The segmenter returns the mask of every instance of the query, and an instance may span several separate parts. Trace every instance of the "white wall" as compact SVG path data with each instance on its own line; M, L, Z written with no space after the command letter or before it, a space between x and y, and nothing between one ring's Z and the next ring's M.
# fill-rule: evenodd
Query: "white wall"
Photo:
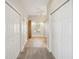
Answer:
M23 16L23 12L24 10L22 6L22 4L20 0L5 0L13 7Z
M45 34L45 26L44 28L45 24L44 22L34 22L33 20L32 25L32 36L35 36L33 37L38 36L44 36Z
M48 6L50 13L55 10L63 3L68 0L49 0Z
M73 42L72 35L72 0L70 0L70 1L56 12L52 15L49 15L49 48L52 52L53 54L56 58L57 59L73 59L72 56L73 55L72 52L73 54L72 49L72 40Z
M5 14L6 18L6 21L5 19L6 23L5 26L6 24L6 30L5 35L6 33L6 40L5 38L6 43L5 41L6 49L6 59L16 59L17 56L20 50L20 16L12 9L6 4L5 6L6 8L6 16Z
M16 13L11 7L6 4L5 8L6 6L6 16L5 14L6 18L6 59L16 59L16 56L17 58L19 51L20 53L20 49L21 51L24 45L25 40L27 40L27 16L24 20L24 17ZM15 10L17 8L16 6ZM13 6L13 5L12 4L12 6ZM17 10L18 12L18 9Z
M25 18L20 18L22 19L21 22L21 52L23 50L24 46L27 41L27 37L28 31L27 33L28 29L28 21L27 17Z

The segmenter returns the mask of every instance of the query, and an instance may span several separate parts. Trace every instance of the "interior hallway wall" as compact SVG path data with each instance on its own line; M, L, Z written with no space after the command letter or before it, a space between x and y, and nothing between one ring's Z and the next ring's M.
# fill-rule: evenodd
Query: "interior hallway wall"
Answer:
M28 32L28 21L27 17L25 18L20 18L22 19L21 22L21 52L23 50L24 46L27 41L28 36L27 38Z
M20 0L4 0L6 1L13 7L23 16L24 16L23 14L24 8L23 10L22 4Z
M6 40L5 38L6 42L5 40L6 46L6 59L16 59L16 56L17 58L19 51L20 53L20 49L21 51L24 45L25 40L27 40L27 23L26 25L27 21L27 16L24 20L24 16L23 18L22 14L20 15L14 11L11 7L6 4L5 3L5 7L6 11L5 10L6 14L5 12L6 16L5 14L6 20L5 24L6 22L6 33L5 31L6 35ZM14 7L15 6L16 7L15 10L16 8L19 13L19 11L15 5L10 5ZM9 2L10 4L13 2Z
M5 12L6 16L5 14L6 17L6 21L5 19L6 23L5 25L6 27L6 33L5 31L6 37L5 41L6 49L6 59L16 59L17 55L19 54L20 48L20 16L12 9L6 4L5 6L6 8L6 14Z
M49 15L49 50L52 51L53 55L57 58L55 59L73 59L73 47L72 49L73 45L72 42L73 44L73 37L72 39L73 35L72 28L73 30L72 25L73 27L72 22L72 17L73 19L72 12L72 7L73 9L72 4L72 0L69 1L69 2L57 11L53 14L51 15Z

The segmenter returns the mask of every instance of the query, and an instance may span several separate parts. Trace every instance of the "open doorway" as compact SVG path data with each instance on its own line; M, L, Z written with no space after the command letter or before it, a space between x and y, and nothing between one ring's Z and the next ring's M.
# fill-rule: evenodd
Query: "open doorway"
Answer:
M48 41L48 35L47 35L47 21L45 20L44 19L46 19L45 17L44 18L42 18L38 16L31 16L30 19L28 20L28 40L30 42L31 46L34 46L34 47L48 47L47 42ZM41 21L38 21L39 19L43 19ZM38 19L38 20L35 19ZM38 18L37 17L38 17Z

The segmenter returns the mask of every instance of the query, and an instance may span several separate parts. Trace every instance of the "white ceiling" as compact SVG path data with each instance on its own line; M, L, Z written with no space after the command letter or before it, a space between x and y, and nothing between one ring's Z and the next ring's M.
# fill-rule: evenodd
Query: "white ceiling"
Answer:
M47 4L48 6L48 10L49 14L55 10L61 5L63 4L61 3L63 3L68 0L5 0L7 1L11 2L9 3L16 7L16 9L17 9L22 13L24 17L26 17L30 15L41 15L39 14L46 15L47 13Z
M47 16L45 15L41 16L35 15L31 15L33 16L29 16L28 19L36 22L45 22L47 20Z
M20 11L22 11L24 15L36 15L41 13L42 14L46 14L47 9L47 5L49 0L5 0L7 1L13 6L15 6L18 10L21 9Z
M47 4L49 0L20 0L22 4L22 6L24 11L22 12L26 15L36 15L41 14L45 15L47 10Z

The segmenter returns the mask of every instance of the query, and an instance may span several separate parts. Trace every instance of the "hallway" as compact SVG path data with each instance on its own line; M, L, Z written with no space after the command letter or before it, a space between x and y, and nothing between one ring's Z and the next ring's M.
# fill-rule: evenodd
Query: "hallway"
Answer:
M31 39L28 41L27 42L24 47L23 49L19 54L17 58L18 59L55 59L55 58L51 52L49 52L49 49L48 51L47 46L45 40L37 38L33 38L35 39ZM41 40L42 40L42 41L41 42Z
M22 52L21 51L18 57L16 58L19 59L55 59L51 52L50 52L45 48L36 48L32 47L28 47L24 49L26 50Z
M6 11L5 15L6 19L5 21L6 25L6 59L72 59L73 54L72 53L72 24L73 24L72 17L73 16L72 13L72 0L5 0L5 7Z

